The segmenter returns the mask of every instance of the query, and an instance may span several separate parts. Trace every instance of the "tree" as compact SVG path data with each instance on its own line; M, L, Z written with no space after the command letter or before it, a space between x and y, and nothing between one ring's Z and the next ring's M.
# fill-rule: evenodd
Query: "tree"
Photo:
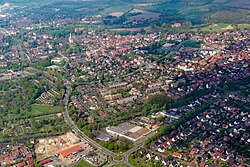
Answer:
M156 119L160 122L164 120L164 116L161 116Z
M114 144L112 143L111 142L108 146L109 151L110 150L114 150Z
M84 130L84 134L88 136L89 138L93 139L94 137L91 131L89 130Z
M157 107L163 107L165 104L167 109L168 108L172 105L174 100L169 97L165 94L161 93L162 94L156 94L149 97L148 102L149 104L154 105Z

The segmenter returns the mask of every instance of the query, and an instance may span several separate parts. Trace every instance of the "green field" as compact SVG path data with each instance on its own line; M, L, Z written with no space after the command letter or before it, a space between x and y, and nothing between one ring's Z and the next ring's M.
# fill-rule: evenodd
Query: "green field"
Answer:
M116 5L118 6L113 5L115 6L111 6L107 8L105 8L105 9L100 11L99 14L106 16L110 14L110 13L117 12L121 12L125 13L131 9L131 7L124 5L126 6Z
M200 31L209 32L221 32L230 30L241 29L245 29L250 28L250 24L236 24L236 25L221 23L217 23L219 24L214 24L204 27L199 28ZM196 30L198 30L197 28Z
M236 28L237 30L237 28L240 29L250 29L250 24L239 24L235 26Z
M129 163L130 163L136 167L151 167L155 165L151 162L153 161L150 161L146 162L144 158L142 158L136 157L136 158L132 156L134 155L130 154L128 158Z
M214 32L217 31L221 31L226 30L227 27L231 25L228 24L220 23L216 24L210 25L209 26L201 28L200 30L203 31L210 31Z
M148 12L154 12L161 15L158 17L154 17L149 20L156 21L160 25L166 23L171 24L176 22L187 23L191 22L193 26L208 24L218 23L239 24L249 23L250 19L249 14L250 14L249 9L250 9L248 0L159 0L155 1L143 0L120 0L116 1L108 0L87 1L83 0L45 0L41 2L37 0L10 0L9 2L20 4L25 4L27 7L27 12L31 12L36 14L40 16L46 14L49 19L49 17L53 18L55 14L60 15L72 15L72 11L74 13L74 17L81 17L85 14L90 15L101 15L105 17L112 13L119 18L123 13L125 17L124 21L120 20L119 24L107 24L115 27L111 28L125 28L120 26L127 20L137 18L140 20L140 18L147 18L147 14L135 17L127 16L126 15L127 12L134 8L143 10L147 13ZM224 31L220 29L223 29L227 27L206 27L201 30L208 31ZM149 26L149 24L144 24L140 27ZM229 11L229 7L234 9ZM55 12L58 7L59 11ZM3 0L4 3L8 0Z
M25 116L31 117L46 116L44 115L54 114L62 112L62 107L60 106L47 106L34 104L32 105L31 106L32 109L31 112L27 113L27 115ZM1 118L4 120L17 119L19 119L23 117L17 114L7 114L9 115L5 115ZM41 117L41 119L45 119L43 118Z
M74 165L74 167L95 167L86 161L84 160L83 160L78 163L79 164Z
M116 164L112 166L110 167L129 167L125 164Z
M122 159L122 157L121 156L118 156L114 157L114 160L119 161L123 160Z
M181 45L185 47L196 48L200 48L200 46L201 42L193 40L191 40L183 42L183 45Z
M31 106L32 108L32 114L37 115L44 115L56 113L62 112L62 107L60 106L53 106L37 105L35 104Z

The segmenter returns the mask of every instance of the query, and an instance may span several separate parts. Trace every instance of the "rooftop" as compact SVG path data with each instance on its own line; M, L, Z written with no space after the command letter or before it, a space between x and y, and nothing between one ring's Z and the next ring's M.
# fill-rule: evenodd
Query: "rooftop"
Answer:
M79 145L75 145L77 146L74 146L65 150L62 151L58 153L60 156L65 157L76 152L80 151L82 149Z

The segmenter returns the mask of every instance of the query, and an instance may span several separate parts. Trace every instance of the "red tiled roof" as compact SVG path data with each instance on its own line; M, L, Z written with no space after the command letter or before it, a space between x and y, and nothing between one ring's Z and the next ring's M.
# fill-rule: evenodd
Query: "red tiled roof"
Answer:
M27 161L25 162L30 165L34 165L34 163L31 159Z
M219 152L217 152L214 154L214 158L218 158L222 156L223 155Z
M174 152L173 151L172 156L175 157L181 158L182 156L180 153Z
M3 157L5 157L5 158L10 156L8 155L10 154L4 154Z
M26 165L26 163L24 162L20 162L22 163L18 163L17 166L18 167L22 167Z
M32 154L31 153L27 153L26 156L26 158L32 158Z
M8 163L13 161L13 158L5 157L4 160L5 163Z
M14 146L13 145L12 150L18 150L19 146Z
M75 146L60 152L60 154L59 152L60 156L65 157L75 152L77 152L81 150L81 148L78 144L77 146Z
M195 152L196 151L191 150L193 151L190 151L190 155L193 156L194 156Z
M54 160L48 159L46 159L38 163L41 165L44 165L53 161Z
M243 164L240 164L239 167L245 167L247 165Z

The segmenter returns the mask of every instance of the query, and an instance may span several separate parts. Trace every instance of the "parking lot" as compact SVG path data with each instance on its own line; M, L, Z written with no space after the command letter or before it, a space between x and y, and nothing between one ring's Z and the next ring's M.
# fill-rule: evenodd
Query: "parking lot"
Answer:
M107 156L102 154L103 153L101 153L97 151L92 153L91 153L87 156L85 158L86 161L91 162L89 163L96 165L94 166L99 166L105 162L107 160Z

